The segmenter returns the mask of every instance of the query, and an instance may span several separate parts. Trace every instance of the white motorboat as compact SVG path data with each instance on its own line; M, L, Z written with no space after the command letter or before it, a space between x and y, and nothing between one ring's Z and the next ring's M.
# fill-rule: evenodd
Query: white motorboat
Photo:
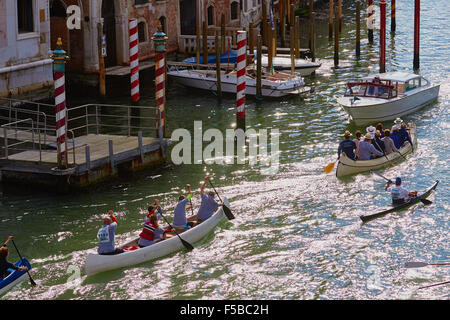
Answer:
M85 264L85 271L88 276L106 271L134 265L159 258L184 248L184 246L178 237L176 236L158 242L152 245L131 251L125 251L124 253L113 255L101 255L92 253L88 254ZM205 236L226 217L222 206L220 206L212 216L200 224L180 234L181 238L188 243L193 244ZM135 239L121 246L121 248L125 248L137 245L137 240ZM229 207L229 201L224 197L224 203Z
M312 62L311 60L303 59L294 59L295 65L295 71L302 76L309 76L317 69L321 66L321 62ZM272 58L272 63L275 70L291 70L291 59L290 55L286 54L278 54ZM262 54L261 59L261 63L263 67L268 67L268 54Z
M261 93L263 97L281 97L289 95L296 95L309 92L311 88L305 86L302 77L279 72L272 73L263 73L261 81ZM213 91L217 91L217 77L216 70L199 70L192 68L180 68L175 65L168 70L167 74L178 82L184 86ZM236 93L237 71L228 72L221 69L221 86L222 92ZM256 74L255 69L247 68L246 75L246 87L245 94L250 95L256 95Z
M405 143L397 152L393 152L384 156L379 157L375 159L369 160L352 160L346 156L345 152L342 153L337 166L336 171L336 176L339 177L345 176L380 168L385 166L394 161L401 159L405 159L406 155L412 152L413 148L409 142L405 142ZM410 135L411 140L415 146L417 143L416 128L413 122L410 122L407 129Z
M342 106L351 117L357 126L377 122L381 122L394 119L411 113L430 103L438 98L440 85L431 84L431 83L419 75L403 72L389 72L366 77L358 82L349 82L347 85L347 90L344 97L337 98L337 102Z

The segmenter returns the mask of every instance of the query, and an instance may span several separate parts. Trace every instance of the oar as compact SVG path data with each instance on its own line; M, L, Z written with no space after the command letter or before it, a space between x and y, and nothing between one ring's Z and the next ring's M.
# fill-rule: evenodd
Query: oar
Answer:
M36 284L32 278L29 272L28 271L27 269L26 271L29 277L31 285L36 286ZM22 262L23 260L23 259L16 245L15 244L14 240L12 240L12 242L21 260Z
M334 162L330 163L324 168L324 172L328 174L329 173L332 171L335 165L335 163L340 159L336 159Z
M230 209L224 204L223 206L224 212L228 219L231 220L235 218ZM211 181L211 180L208 179L211 185L218 197L221 202L223 202L218 193L214 187Z
M174 230L175 233L181 241L182 243L186 248L186 249L190 251L194 249L194 247L189 243L181 238L180 236L172 226L167 220L161 212L160 213L161 215L166 222L167 224L168 222L169 227Z
M447 281L443 282L430 285L420 287L417 289L422 289L432 287L446 284L450 283L450 281Z
M408 262L405 264L405 268L417 268L424 267L430 265L439 265L437 266L444 265L450 265L450 263L434 263L416 262Z
M406 157L402 154L401 153L401 152L397 150L396 152L400 154L403 158L405 161L406 159Z
M393 167L393 165L391 161L389 159L384 151L379 145L375 139L373 140L380 150L381 150L388 161L391 167Z
M381 177L387 181L391 182L392 183L393 183L392 180L389 179L383 176L377 172L375 170L371 169L371 173L372 173ZM421 202L425 205L429 205L433 203L432 201L425 199L420 199Z

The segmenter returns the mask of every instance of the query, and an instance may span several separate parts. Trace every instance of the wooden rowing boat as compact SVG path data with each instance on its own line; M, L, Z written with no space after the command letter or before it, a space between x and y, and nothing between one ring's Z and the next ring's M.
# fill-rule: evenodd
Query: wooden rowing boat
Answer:
M158 242L152 245L132 251L126 251L123 253L115 255L102 255L90 253L87 258L85 264L85 271L88 276L106 271L134 265L159 258L184 248L184 246L178 237L176 236ZM196 242L207 235L212 230L226 217L222 206L220 206L214 214L205 221L189 230L179 234L181 238L191 244ZM121 246L123 248L135 245L137 243L135 239ZM229 201L224 197L224 203L229 207Z
M1 280L0 281L0 295L6 292L16 285L27 279L27 271L25 270L18 270L8 269L9 275L5 278ZM24 258L24 259L20 260L14 264L17 267L23 266L27 266L29 271L31 268L31 266L28 260Z
M405 143L405 145L399 149L399 152L393 152L385 156L380 157L372 160L363 160L365 161L357 160L352 160L347 157L344 152L342 153L337 166L336 171L336 176L340 177L367 171L373 169L377 169L385 166L394 161L399 159L403 159L406 155L412 152L413 149L410 143ZM412 141L415 146L417 145L416 128L413 122L410 122L408 126L408 130Z
M363 222L367 222L373 220L373 219L381 217L389 213L403 209L408 207L422 200L427 198L431 193L434 189L435 190L440 180L436 180L434 184L425 192L415 197L410 198L409 201L402 204L396 205L392 205L387 208L384 210L374 214L368 215L361 215L360 217Z

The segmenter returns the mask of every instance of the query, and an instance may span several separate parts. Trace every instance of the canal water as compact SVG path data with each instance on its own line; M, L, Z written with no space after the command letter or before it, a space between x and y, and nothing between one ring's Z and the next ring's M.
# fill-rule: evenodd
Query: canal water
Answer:
M344 93L345 83L378 70L378 32L375 32L375 46L368 45L366 30L362 28L361 60L354 57L355 24L353 3L345 7L340 56L343 68L332 69L333 49L329 42L327 20L317 21L317 56L324 60L324 69L305 81L316 90L308 97L258 101L248 97L246 113L248 127L256 129L280 130L280 167L277 174L266 176L247 165L182 165L149 172L143 172L103 190L68 196L56 196L44 194L3 195L0 202L1 241L13 234L22 255L31 260L33 278L39 284L34 289L26 282L7 293L3 299L311 299L448 299L448 286L417 290L420 286L448 280L448 267L403 268L404 263L410 261L440 262L449 260L449 165L450 46L450 21L445 0L423 0L422 4L421 45L421 74L432 82L441 83L439 101L403 119L417 124L418 148L407 160L380 172L390 178L401 176L407 189L422 190L440 178L436 194L430 197L434 204L426 207L420 204L362 226L358 215L375 212L389 203L389 195L384 192L385 181L369 174L361 174L338 181L333 173L325 174L322 168L336 159L337 146L345 130L355 131L357 127L349 122L343 109L336 105L336 97ZM155 261L87 277L82 267L89 252L95 252L97 244L96 236L103 213L110 209L116 211L119 223L115 238L118 245L140 233L145 207L157 197L169 217L184 186L189 182L195 190L193 205L199 207L199 186L205 174L210 174L220 194L229 198L236 219L222 222L205 238L194 244L195 250L189 252L181 251ZM167 108L167 129L169 134L177 128L194 129L194 120L202 121L203 129L217 128L223 131L235 125L235 98L227 95L220 105L213 94L184 88L169 81ZM413 1L399 0L397 4L397 31L394 37L387 36L387 70L411 70L413 61ZM141 87L142 105L154 105L153 87ZM88 98L71 97L71 104L86 102ZM130 102L126 97L109 99L111 103ZM16 260L17 256L12 246L10 260ZM380 12L376 6L376 19Z

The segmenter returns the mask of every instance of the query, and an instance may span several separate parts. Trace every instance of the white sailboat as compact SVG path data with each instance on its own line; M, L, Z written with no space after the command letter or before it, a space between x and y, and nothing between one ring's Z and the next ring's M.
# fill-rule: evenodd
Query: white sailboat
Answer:
M431 83L419 75L402 72L389 72L366 77L357 82L349 82L347 85L347 90L344 96L337 98L337 102L344 108L358 126L370 123L388 121L409 114L417 110L438 98L440 85L431 84Z

